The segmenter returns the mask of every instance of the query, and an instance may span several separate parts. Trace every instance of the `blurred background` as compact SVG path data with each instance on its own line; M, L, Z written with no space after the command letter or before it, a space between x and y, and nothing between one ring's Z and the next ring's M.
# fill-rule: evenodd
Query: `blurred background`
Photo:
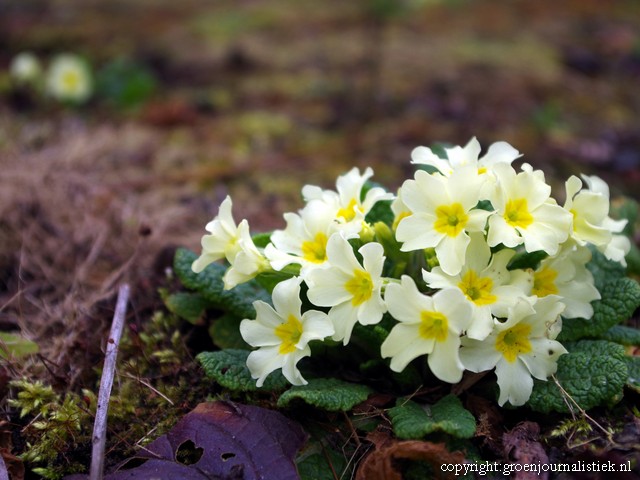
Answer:
M177 245L199 251L199 239L227 193L232 196L235 219L247 218L254 233L284 227L282 213L302 207L300 191L305 183L334 188L336 177L354 167L375 169L374 180L394 190L413 173L409 155L415 146L442 144L464 145L475 135L485 149L495 141L506 140L525 155L521 160L543 169L558 201L563 200L565 179L576 173L598 174L609 183L614 203L621 194L640 200L640 5L639 0L357 0L19 0L1 0L0 5L0 332L15 331L39 344L42 361L28 367L59 388L71 390L94 385L118 285L127 280L133 287L129 332L132 339L159 306L158 287L172 281L167 272ZM23 372L15 365L0 368L0 397L6 396L8 381Z

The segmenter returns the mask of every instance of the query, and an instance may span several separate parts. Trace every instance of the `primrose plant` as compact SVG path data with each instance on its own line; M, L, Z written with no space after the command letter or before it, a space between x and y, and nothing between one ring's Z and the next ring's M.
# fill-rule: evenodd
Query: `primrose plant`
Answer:
M412 361L422 358L436 378L452 384L461 381L464 372L495 371L499 393L498 404L523 405L530 399L535 379L544 381L557 372L559 359L569 351L559 339L565 318L589 322L601 296L588 265L594 254L622 268L632 244L622 233L626 223L609 217L609 191L605 182L594 176L570 177L565 184L566 198L562 206L553 199L543 172L524 163L519 171L511 164L522 155L505 141L492 144L482 156L479 142L474 137L467 145L438 150L420 146L412 151L412 162L417 167L414 177L405 181L395 195L369 181L374 172L369 168L362 173L355 168L337 179L336 191L308 185L303 188L304 207L296 213L285 213L286 228L274 231L257 247L246 220L236 223L232 215L232 200L227 196L202 239L202 252L191 267L196 274L220 259L229 263L222 280L226 291L265 274L278 279L268 299L254 300L255 318L244 318L238 327L243 340L254 348L245 362L258 387L278 368L292 385L306 384L297 362L312 354L311 341L347 346L362 326L375 326L386 320L386 330L378 354L394 372L403 372Z

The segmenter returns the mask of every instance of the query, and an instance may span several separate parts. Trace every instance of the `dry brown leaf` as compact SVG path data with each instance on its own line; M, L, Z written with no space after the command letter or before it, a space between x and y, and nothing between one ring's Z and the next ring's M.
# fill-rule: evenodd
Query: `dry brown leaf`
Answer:
M396 440L387 432L377 430L368 435L367 439L374 445L374 449L362 462L356 474L356 480L402 480L402 473L397 470L395 461L401 459L427 462L433 469L436 478L447 479L455 479L455 474L442 471L441 466L446 463L463 463L466 457L460 452L451 452L447 450L444 444L412 440L402 441Z

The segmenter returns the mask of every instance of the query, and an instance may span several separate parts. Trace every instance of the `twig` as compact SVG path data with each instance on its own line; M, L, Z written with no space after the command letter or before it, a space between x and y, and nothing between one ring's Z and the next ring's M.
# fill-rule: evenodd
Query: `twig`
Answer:
M107 416L109 401L114 380L118 348L124 325L129 294L129 287L126 283L119 288L116 307L107 344L103 370L98 397L92 441L92 456L89 480L103 480L104 454L106 442Z
M611 432L602 426L594 419L590 416L587 413L575 400L569 393L565 390L557 379L555 375L552 375L552 379L553 379L556 385L560 390L565 400L568 399L572 402L579 411L583 417L589 421L604 433L609 441L612 441L612 432ZM567 404L570 409L571 410L570 404Z
M120 375L137 381L151 390L155 393L160 396L173 406L176 404L169 398L161 392L144 380L131 374L125 373L120 374Z

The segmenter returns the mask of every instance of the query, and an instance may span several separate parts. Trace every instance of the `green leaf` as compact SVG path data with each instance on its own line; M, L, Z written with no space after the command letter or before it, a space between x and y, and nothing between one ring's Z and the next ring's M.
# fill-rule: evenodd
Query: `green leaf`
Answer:
M640 211L640 204L636 201L630 198L625 198L620 201L616 202L612 205L611 214L614 219L626 219L627 223L621 233L627 236L632 237L634 233L636 223L638 219Z
M565 345L570 353L560 356L558 363L558 369L555 375L560 385L580 407L586 410L601 405L614 403L622 398L624 386L628 378L628 369L625 361L624 348L617 344L602 340L583 340ZM567 413L570 411L567 403L573 406L571 400L565 398L563 394L551 377L546 381L535 380L532 394L527 404L534 410L545 413L552 411Z
M244 340L240 333L239 327L241 319L234 315L227 313L214 320L211 324L208 331L214 345L221 349L237 349L250 350L251 348Z
M626 257L627 264L627 268L628 272L633 274L640 275L640 249L632 241L630 250Z
M332 448L323 447L322 442L311 442L305 448L304 453L296 460L298 473L301 480L335 480L334 471L339 475L347 469L346 457Z
M529 252L523 251L518 253L514 255L507 266L508 270L521 269L528 269L526 268L536 269L542 260L549 256L545 251L540 250L540 251Z
M212 304L198 293L186 292L178 292L176 293L170 294L164 298L164 302L169 311L177 315L181 318L193 324L197 323L202 317L207 308L211 308Z
M602 288L614 279L622 278L626 276L625 268L618 262L608 259L599 251L594 246L589 246L592 253L592 258L586 265L593 275L596 288L602 292Z
M272 232L265 232L263 233L259 233L252 236L252 239L257 248L264 248L270 243Z
M25 357L39 352L39 346L34 342L25 338L21 334L6 332L0 332L0 358L4 359Z
M593 302L594 314L591 319L584 319L576 318L563 320L563 328L558 338L560 342L577 340L581 338L589 337L596 338L603 334L612 327L627 320L640 305L640 285L635 280L624 277L622 278L612 279L599 288L602 298Z
M174 261L174 270L186 289L199 291L203 297L219 308L231 312L241 318L255 318L255 310L252 304L256 299L271 303L270 295L253 280L237 286L231 290L224 290L223 277L227 269L220 264L214 263L198 274L192 271L191 266L193 262L197 257L195 253L183 248L176 250Z
M635 357L626 356L625 359L628 369L627 386L640 393L640 357L633 356Z
M97 89L99 94L106 99L121 108L133 108L142 104L152 96L157 86L157 82L151 71L143 66L125 58L118 58L107 65L97 73Z
M356 405L365 401L372 392L370 388L364 385L350 383L334 378L319 378L317 379L310 379L308 385L295 386L284 392L280 397L278 401L278 407L287 407L293 400L298 399L306 403L327 411L348 411Z
M268 292L271 293L277 284L290 278L299 275L300 269L300 265L292 264L287 266L280 271L272 271L259 274L255 279L258 284Z
M640 345L640 329L635 328L623 325L616 325L605 332L602 336L602 339L628 346Z
M383 222L389 226L393 223L395 216L391 208L392 200L382 200L375 203L365 218L366 222L372 225L378 222ZM362 189L361 198L363 201L368 191L375 187L381 188L386 191L386 188L380 184L370 181L366 181Z
M388 412L392 423L394 432L399 439L420 439L433 432L443 432L459 438L471 438L475 433L476 425L474 416L463 407L458 397L450 394L440 400L432 406L422 405L412 401L399 399L396 407L391 408Z
M219 385L230 390L247 392L252 391L264 391L283 390L289 384L279 371L273 373L268 376L263 386L259 388L256 385L256 380L252 378L246 363L247 358L250 352L246 350L234 349L226 349L221 351L211 352L202 352L196 358L202 365L207 376L214 379Z

